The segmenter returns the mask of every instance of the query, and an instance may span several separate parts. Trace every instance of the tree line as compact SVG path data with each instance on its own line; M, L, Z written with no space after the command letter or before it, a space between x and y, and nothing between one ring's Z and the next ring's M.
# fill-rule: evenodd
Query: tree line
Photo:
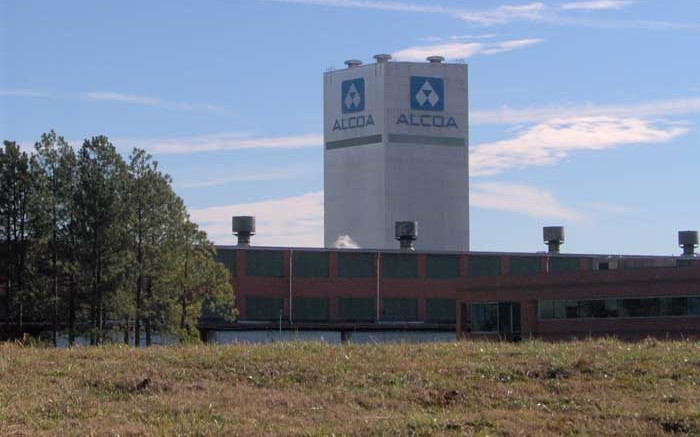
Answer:
M190 221L184 203L173 191L170 177L159 170L157 162L144 150L134 149L125 161L105 135L86 139L77 150L52 131L43 135L30 151L23 150L16 142L4 141L0 153L0 282L5 281L4 312L7 325L19 334L34 324L50 328L53 344L59 343L59 333L64 332L71 346L82 336L88 337L91 344L99 344L117 335L126 343L151 345L155 333L190 338L198 335L196 327L202 312L231 322L235 313L228 269L215 261L216 251L204 232Z

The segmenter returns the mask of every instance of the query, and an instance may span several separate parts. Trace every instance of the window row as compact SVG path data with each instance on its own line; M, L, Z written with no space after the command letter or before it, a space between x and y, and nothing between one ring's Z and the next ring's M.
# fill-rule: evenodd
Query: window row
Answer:
M588 300L545 300L539 301L538 307L540 319L565 319L588 318L653 317L700 316L700 296L696 297L665 297L643 298L623 298Z
M247 254L246 276L280 277L284 276L283 252L275 250L249 250ZM338 277L343 278L375 278L375 254L366 252L338 253ZM329 253L321 251L315 252L299 251L293 253L292 271L295 277L329 277ZM382 253L382 277L390 279L409 279L418 277L418 256L414 254ZM460 276L460 259L459 255L439 254L427 254L426 259L426 277L430 279L454 279ZM500 276L502 271L502 261L500 256L488 255L470 255L467 262L467 273L469 277ZM515 275L535 274L541 272L540 257L524 256L510 256L508 274ZM577 271L581 269L582 257L551 257L548 268L550 272ZM236 275L236 258L234 249L219 249L216 258L228 268L232 275ZM590 264L590 259L584 259Z
M292 303L292 317L295 322L326 322L331 321L330 306L330 298L293 298ZM375 298L338 298L338 321L351 322L375 322L377 311ZM245 320L254 321L276 321L283 317L284 303L284 298L245 297L246 313ZM380 321L418 321L418 298L383 298L382 302ZM456 315L455 300L443 298L428 298L426 302L426 321L437 323L454 323Z

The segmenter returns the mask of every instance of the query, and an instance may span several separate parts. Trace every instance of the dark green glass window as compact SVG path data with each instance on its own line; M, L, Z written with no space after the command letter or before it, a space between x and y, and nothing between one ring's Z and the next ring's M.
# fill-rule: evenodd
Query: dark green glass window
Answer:
M468 259L468 271L470 277L495 276L499 276L501 273L501 259L497 256L470 256Z
M271 298L249 297L245 299L246 305L246 319L253 321L267 321L278 320L283 309L283 298Z
M338 253L338 276L342 278L369 278L374 277L374 255L370 253Z
M417 320L417 299L413 298L386 298L382 300L383 306L383 313L382 320L389 321L413 321Z
M540 272L540 259L537 257L533 257L513 256L509 258L509 273L512 275L531 275Z
M429 255L426 256L426 277L432 279L451 279L459 276L459 258L455 255Z
M498 328L498 304L495 303L491 304L472 304L470 312L471 328L471 332L496 332Z
M412 254L385 254L382 256L383 260L383 278L417 278L417 256Z
M549 272L571 272L580 270L581 260L580 258L572 257L550 257L549 260Z
M308 322L315 321L320 322L329 320L329 298L294 298L292 305L293 320L300 322L306 321Z
M247 254L246 275L252 276L283 277L283 254L281 251L265 250L248 250Z
M628 317L632 318L647 317L659 317L692 316L700 315L700 298L692 297L665 297L661 298L639 298L584 300L543 300L538 302L539 314L540 319L551 319L564 318L568 319L583 318L607 318Z
M342 321L359 322L365 322L374 321L376 318L376 302L374 298L339 298L339 316Z
M309 278L328 277L329 265L329 256L328 252L309 252L295 251L293 254L293 273L294 277Z
M236 251L232 249L217 249L216 260L224 265L229 271L232 277L236 275Z
M455 323L456 319L456 303L454 299L444 298L428 298L426 302L426 312L427 320L431 322L444 323Z

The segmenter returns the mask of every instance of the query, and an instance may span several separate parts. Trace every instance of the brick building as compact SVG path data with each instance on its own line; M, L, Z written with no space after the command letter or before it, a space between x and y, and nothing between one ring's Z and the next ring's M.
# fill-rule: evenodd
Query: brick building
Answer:
M362 333L375 335L380 342L383 334L393 333L395 338L410 341L440 333L456 333L460 337L520 338L525 337L561 338L592 335L615 335L623 337L697 335L700 331L700 262L692 257L664 257L552 254L547 253L423 252L279 248L219 246L219 259L231 270L239 312L238 321L232 325L223 325L211 320L203 320L202 329L212 331L231 330L234 339L245 339L240 332L326 332L326 338L351 339Z

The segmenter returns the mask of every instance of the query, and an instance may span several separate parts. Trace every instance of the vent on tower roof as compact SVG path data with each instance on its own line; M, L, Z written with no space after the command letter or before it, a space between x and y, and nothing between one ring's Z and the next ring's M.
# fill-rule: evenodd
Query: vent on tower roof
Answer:
M389 54L378 54L373 57L376 61L378 63L385 63L391 60L392 56Z
M354 68L359 66L362 65L362 61L360 60L353 59L345 61L345 65L349 68Z
M678 242L679 246L683 248L683 256L696 256L695 250L698 246L699 239L698 236L698 231L678 231Z
M395 238L400 242L400 246L401 250L410 251L414 251L413 242L417 239L418 235L418 225L416 221L396 221L395 224Z
M446 59L442 56L430 56L426 58L428 62L433 63L441 63Z
M234 216L232 219L232 230L238 239L238 246L243 247L250 247L250 239L252 235L255 235L256 229L256 220L254 216Z
M548 247L548 252L551 254L556 254L560 253L560 246L564 243L565 239L564 227L560 226L547 226L543 228L543 239L545 243Z

